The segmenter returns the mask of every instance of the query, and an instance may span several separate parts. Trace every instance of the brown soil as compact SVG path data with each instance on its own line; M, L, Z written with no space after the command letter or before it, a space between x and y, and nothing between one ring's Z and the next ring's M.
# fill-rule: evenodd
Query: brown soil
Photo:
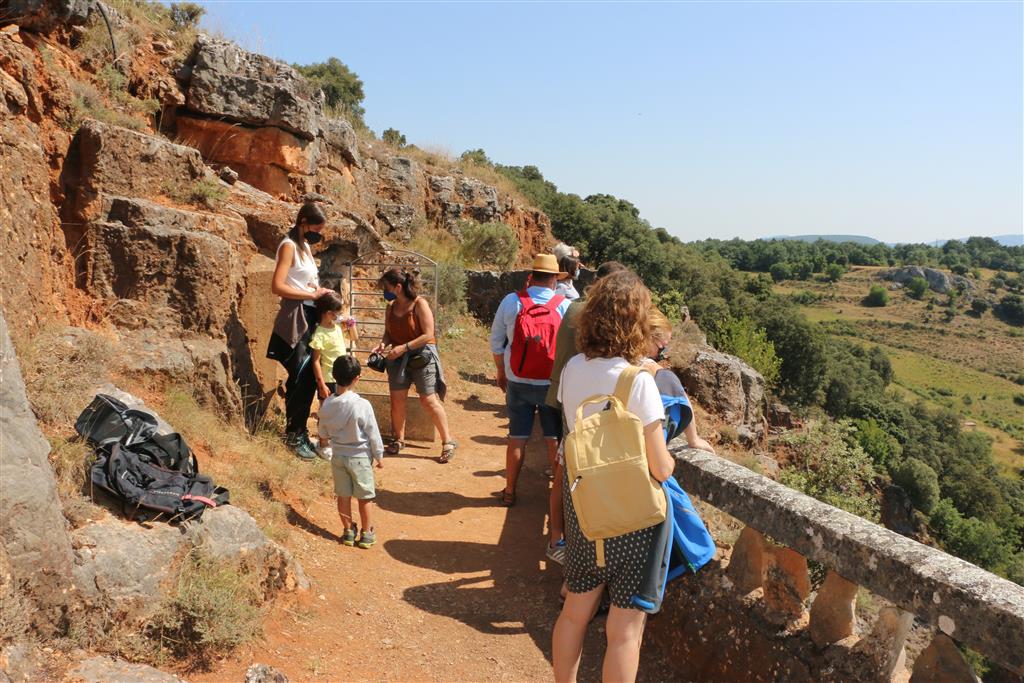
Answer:
M447 466L434 461L439 444L411 443L402 454L385 459L385 469L378 470L377 545L368 551L339 545L340 522L329 490L306 506L288 501L293 532L288 543L314 585L309 594L291 605L279 601L265 621L265 639L218 664L212 672L187 675L192 681L240 681L253 661L276 666L294 681L314 680L349 681L550 681L550 636L559 608L560 568L544 558L548 489L542 445L536 438L530 445L515 508L500 508L492 493L503 488L505 418L502 394L478 375L463 374L447 401L448 414L460 443L457 457ZM590 627L580 680L599 680L605 621L599 617ZM666 680L667 664L645 645L641 680Z

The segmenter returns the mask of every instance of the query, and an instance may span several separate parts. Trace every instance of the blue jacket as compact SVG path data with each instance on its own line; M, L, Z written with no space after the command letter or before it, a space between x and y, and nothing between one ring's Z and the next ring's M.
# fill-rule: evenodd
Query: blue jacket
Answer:
M674 478L670 478L662 483L668 502L669 512L665 521L658 525L644 572L644 579L638 592L630 598L633 604L649 614L657 613L660 609L667 583L689 570L695 572L712 559L717 549L714 542L689 498Z

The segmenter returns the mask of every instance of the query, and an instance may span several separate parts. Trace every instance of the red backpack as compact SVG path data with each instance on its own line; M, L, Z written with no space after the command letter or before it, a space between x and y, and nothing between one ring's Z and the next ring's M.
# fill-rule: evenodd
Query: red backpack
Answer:
M516 319L510 354L510 366L517 377L526 379L549 380L554 363L556 335L562 318L557 309L564 299L564 295L555 295L545 304L534 303L525 290L516 293L522 305Z

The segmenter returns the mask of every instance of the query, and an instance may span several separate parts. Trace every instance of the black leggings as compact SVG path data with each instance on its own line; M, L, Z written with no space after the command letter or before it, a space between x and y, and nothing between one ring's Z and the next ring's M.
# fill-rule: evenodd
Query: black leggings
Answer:
M285 385L286 393L285 401L286 409L286 434L307 434L307 424L311 410L311 405L316 392L316 381L312 365L312 353L307 346L317 325L315 307L303 305L302 308L309 325L308 331L296 345L287 360L282 362L289 376Z

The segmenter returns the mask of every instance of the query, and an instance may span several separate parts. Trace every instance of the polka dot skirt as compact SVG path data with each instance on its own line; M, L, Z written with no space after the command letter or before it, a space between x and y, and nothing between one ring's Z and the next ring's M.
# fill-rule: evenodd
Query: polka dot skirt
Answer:
M588 592L603 584L607 584L611 604L617 607L639 609L630 603L631 597L639 591L643 578L643 574L654 538L657 525L619 536L604 540L605 567L598 567L596 561L596 544L585 537L580 528L569 490L569 483L566 475L563 481L563 496L566 546L565 575L569 591L576 593Z

